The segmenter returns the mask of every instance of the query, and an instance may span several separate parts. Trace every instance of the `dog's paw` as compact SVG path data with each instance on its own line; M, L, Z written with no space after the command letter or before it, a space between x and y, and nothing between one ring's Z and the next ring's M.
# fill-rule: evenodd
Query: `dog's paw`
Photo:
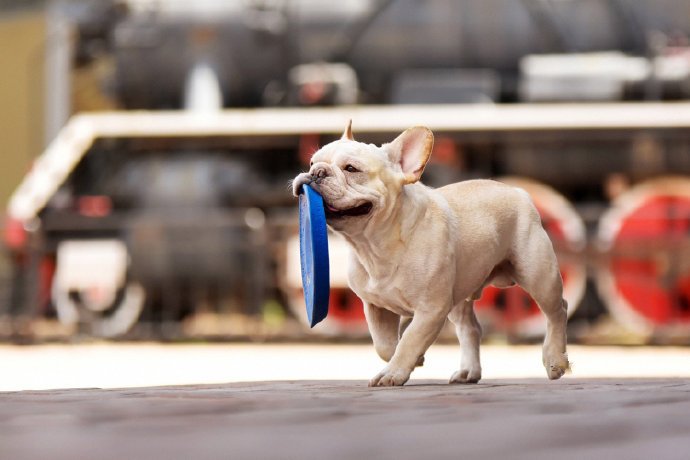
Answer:
M409 380L410 372L400 368L391 368L387 367L369 381L369 387L376 387L402 386Z
M570 370L570 364L567 357L567 354L558 352L559 353L544 354L543 363L547 373L548 378L551 380L555 380L561 378L564 374Z
M462 369L454 373L451 377L449 381L450 384L467 383L477 383L481 378L481 367L472 367L468 369Z

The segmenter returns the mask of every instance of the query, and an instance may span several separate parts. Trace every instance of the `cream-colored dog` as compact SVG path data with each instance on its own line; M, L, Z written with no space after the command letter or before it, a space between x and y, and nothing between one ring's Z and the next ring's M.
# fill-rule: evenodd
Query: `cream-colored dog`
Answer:
M363 300L366 317L376 351L389 364L369 382L370 386L403 385L441 330L447 317L454 323L461 347L460 369L451 376L450 383L476 383L481 377L479 352L481 329L473 310L473 303L486 285L505 287L518 283L535 299L548 320L543 350L543 362L549 379L559 379L569 367L566 351L567 304L562 297L562 281L552 245L540 222L540 217L528 194L520 189L489 180L472 180L434 189L422 185L419 180L432 151L433 133L426 127L409 128L392 142L379 147L354 141L349 125L342 138L323 147L313 155L309 172L297 175L293 183L293 193L297 196L303 184L309 184L324 198L328 226L344 236L351 248L349 275L350 288Z

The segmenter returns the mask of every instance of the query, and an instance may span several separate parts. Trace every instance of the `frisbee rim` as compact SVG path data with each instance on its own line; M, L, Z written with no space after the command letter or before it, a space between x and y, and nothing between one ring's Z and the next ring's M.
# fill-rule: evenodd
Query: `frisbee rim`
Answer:
M327 317L328 309L330 286L329 259L328 249L327 228L323 199L313 188L306 184L302 188L299 198L300 256L302 280L308 321L311 328Z

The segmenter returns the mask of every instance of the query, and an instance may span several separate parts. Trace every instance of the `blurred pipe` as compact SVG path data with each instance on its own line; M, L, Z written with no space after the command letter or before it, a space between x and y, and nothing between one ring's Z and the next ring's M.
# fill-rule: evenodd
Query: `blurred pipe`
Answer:
M184 91L184 109L189 111L201 113L211 113L219 111L223 108L223 99L222 92L216 72L206 62L198 62L191 69L186 79Z
M73 39L72 32L63 1L48 2L47 13L47 26L46 37L49 37L46 48L45 83L45 142L46 146L55 138L62 127L66 124L71 112L71 66L73 55Z

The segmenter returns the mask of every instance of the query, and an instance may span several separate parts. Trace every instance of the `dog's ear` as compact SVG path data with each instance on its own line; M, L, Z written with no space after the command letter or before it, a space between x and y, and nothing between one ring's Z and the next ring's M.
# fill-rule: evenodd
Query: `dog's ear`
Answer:
M354 141L353 135L352 132L352 120L350 119L347 127L343 133L341 137L341 140L347 140Z
M431 130L425 127L417 126L406 130L401 134L392 142L386 146L391 160L400 164L404 177L404 184L410 184L419 181L432 152L434 138Z

